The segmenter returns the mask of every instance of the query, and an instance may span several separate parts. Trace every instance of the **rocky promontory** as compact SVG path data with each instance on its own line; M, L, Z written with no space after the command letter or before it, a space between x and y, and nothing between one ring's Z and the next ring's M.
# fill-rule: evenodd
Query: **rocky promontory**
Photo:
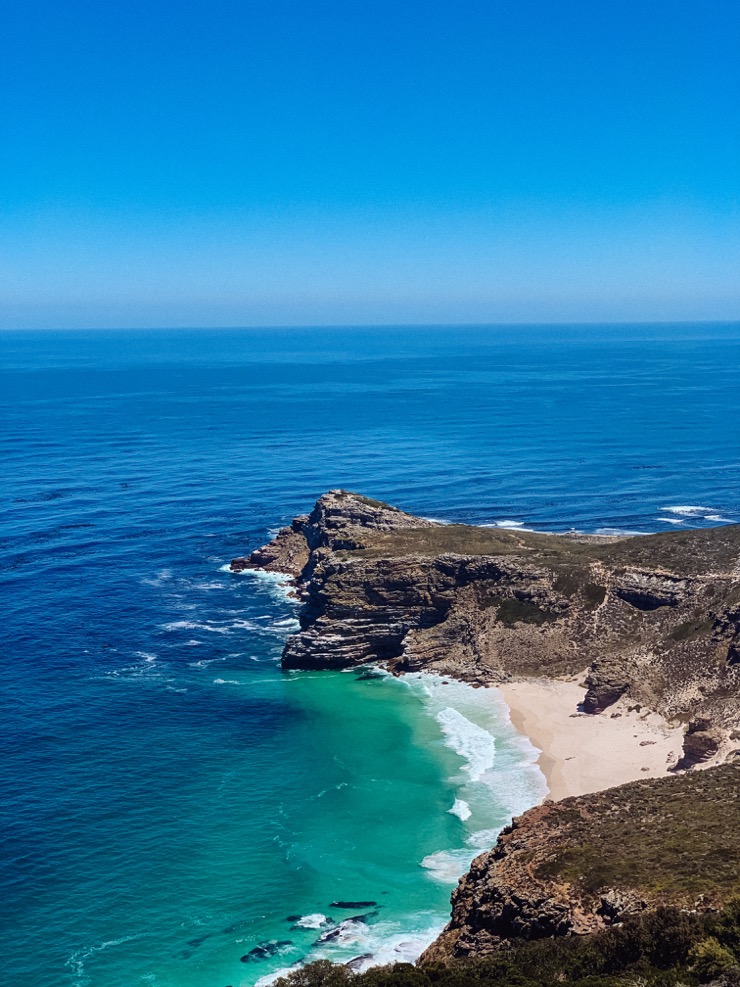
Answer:
M631 537L560 535L432 522L353 493L337 489L320 497L310 514L298 517L266 546L232 562L232 570L262 569L290 574L301 602L300 630L286 641L282 661L284 669L340 669L377 661L396 674L423 669L484 686L536 681L581 683L580 704L570 715L591 718L658 714L684 735L668 774L535 807L511 823L492 850L477 858L453 895L452 921L422 959L427 963L487 955L522 941L587 934L619 923L627 916L665 905L696 911L718 909L733 894L739 894L740 716L740 525Z
M740 525L621 538L550 534L434 523L356 494L338 490L322 495L309 515L298 517L265 547L232 562L232 569L258 568L291 574L303 603L300 632L288 639L282 659L285 669L338 669L380 660L395 672L427 669L485 685L523 678L574 676L584 671L583 710L593 714L607 709L622 697L687 725L686 762L697 762L732 744L730 732L739 728L740 662Z

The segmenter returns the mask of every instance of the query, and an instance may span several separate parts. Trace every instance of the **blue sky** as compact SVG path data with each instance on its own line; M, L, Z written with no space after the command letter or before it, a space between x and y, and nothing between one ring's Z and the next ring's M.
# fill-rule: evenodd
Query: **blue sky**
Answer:
M494 0L486 2L348 2L109 0L6 0L0 22L0 327L726 319L740 319L740 4L735 0Z

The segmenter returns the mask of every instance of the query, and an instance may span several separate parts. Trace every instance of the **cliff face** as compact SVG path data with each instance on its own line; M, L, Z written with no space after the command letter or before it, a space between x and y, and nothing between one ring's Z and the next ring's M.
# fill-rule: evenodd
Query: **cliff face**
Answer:
M516 942L552 937L587 934L624 920L625 916L663 904L701 911L717 909L740 890L740 844L736 838L740 821L740 763L674 777L632 783L606 792L545 804L525 813L502 832L494 849L478 857L453 894L451 922L420 959L424 963L487 955Z
M716 730L737 728L740 676L740 526L619 539L578 538L433 523L346 491L333 491L320 498L310 515L294 519L270 544L231 565L287 572L294 576L304 603L300 632L288 640L283 657L284 668L341 668L380 659L396 671L428 669L473 681L495 683L521 677L575 675L588 668L583 709L593 713L606 709L623 695L670 718L695 719L688 757L694 762L712 755L725 735Z
M634 703L686 723L684 749L678 770L704 761L727 759L727 764L535 807L503 832L493 850L477 858L453 895L452 921L421 959L426 963L488 954L517 941L582 934L619 922L625 915L665 903L698 910L718 907L740 888L740 760L732 749L740 739L740 526L619 539L552 535L432 523L343 490L322 495L310 515L299 517L266 546L232 563L232 569L260 568L292 574L303 604L300 631L287 640L282 658L285 669L338 669L380 659L394 672L425 669L480 683L494 684L519 678L584 675L583 710L596 715L625 695Z

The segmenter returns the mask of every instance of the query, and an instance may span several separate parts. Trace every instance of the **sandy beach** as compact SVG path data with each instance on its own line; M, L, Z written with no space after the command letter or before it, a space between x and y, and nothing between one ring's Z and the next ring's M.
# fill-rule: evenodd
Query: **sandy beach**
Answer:
M655 712L628 710L629 702L623 700L598 715L581 714L578 707L584 696L583 675L571 680L534 680L509 683L499 687L509 708L513 725L541 751L538 762L548 784L551 798L555 800L597 791L642 778L652 778L664 775L677 760L682 748L683 731L681 726L673 726Z

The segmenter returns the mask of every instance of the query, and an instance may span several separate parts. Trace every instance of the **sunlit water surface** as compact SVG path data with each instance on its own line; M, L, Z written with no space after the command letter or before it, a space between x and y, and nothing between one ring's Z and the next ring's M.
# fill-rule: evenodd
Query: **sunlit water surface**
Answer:
M358 673L280 673L278 656L297 615L278 580L224 572L228 559L255 546L329 487L347 487L441 520L559 530L646 532L740 520L740 326L226 331L1 334L2 511L2 692L0 964L5 982L43 987L237 987L313 955L377 962L414 956L446 920L450 891L471 858L511 816L542 798L544 788L530 744L513 733L505 709L490 694L426 676L401 680ZM333 907L334 901L374 901L358 910ZM318 941L342 921L338 935Z

